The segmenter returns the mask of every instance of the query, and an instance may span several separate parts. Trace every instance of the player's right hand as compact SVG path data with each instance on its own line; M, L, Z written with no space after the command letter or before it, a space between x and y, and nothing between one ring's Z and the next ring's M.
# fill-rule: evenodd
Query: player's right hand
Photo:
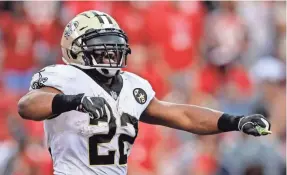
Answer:
M92 118L93 119L98 119L106 115L108 115L107 112L111 113L111 108L105 99L101 97L96 97L84 96L84 94L81 100L81 103L77 108L78 111L85 112L89 114Z

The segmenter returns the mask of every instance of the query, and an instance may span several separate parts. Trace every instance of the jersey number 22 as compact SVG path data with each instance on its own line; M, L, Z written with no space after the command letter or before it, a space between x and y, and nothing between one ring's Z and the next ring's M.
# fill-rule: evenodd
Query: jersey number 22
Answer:
M109 143L112 139L116 133L116 129L117 127L116 123L116 119L111 112L111 117L109 123L108 123L109 127L109 131L108 134L106 134L94 135L89 138L89 157L90 165L110 165L115 164L115 156L116 150L109 150L108 155L99 155L98 152L98 144L105 143ZM127 126L127 122L128 123L132 124L135 130L135 136L133 137L129 135L125 134L121 134L118 139L118 147L120 156L119 157L119 164L122 165L127 163L127 156L124 152L124 142L128 142L129 144L133 144L138 132L138 123L136 118L126 113L123 113L120 119L121 121L121 127ZM98 122L108 122L107 115L97 120L94 120L90 119L90 125L98 125Z

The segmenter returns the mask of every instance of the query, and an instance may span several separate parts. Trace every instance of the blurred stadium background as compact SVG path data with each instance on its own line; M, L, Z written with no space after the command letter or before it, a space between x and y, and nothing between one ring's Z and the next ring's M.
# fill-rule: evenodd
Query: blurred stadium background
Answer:
M235 132L211 136L199 136L161 127L140 124L139 134L129 159L129 175L281 175L286 174L286 73L286 2L186 2L173 1L167 2L71 2L67 1L61 2L52 1L48 2L9 2L1 1L0 6L0 109L0 175L52 175L52 162L44 141L42 122L23 121L17 113L17 102L21 95L27 92L32 74L44 66L57 63L61 64L60 40L64 27L70 19L78 13L87 10L94 9L111 14L129 36L132 53L128 60L128 70L136 73L150 81L156 92L158 98L174 102L202 105L234 114L262 113L272 121L272 128L273 134L266 137L258 138L248 136Z

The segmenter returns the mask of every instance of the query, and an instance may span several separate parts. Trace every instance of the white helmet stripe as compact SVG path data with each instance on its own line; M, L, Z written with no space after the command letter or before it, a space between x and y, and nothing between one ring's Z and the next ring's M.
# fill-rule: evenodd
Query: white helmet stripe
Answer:
M98 19L101 24L105 24L104 19L103 21L102 15L95 11L91 11L94 15L94 16L98 18Z
M109 24L113 24L113 23L110 17L106 15L104 16L108 19L109 23Z
M100 11L92 10L93 13L97 13L99 15L104 15L106 14Z
M103 15L104 16L101 16L104 22L104 24L109 24L109 20L108 20L107 16Z

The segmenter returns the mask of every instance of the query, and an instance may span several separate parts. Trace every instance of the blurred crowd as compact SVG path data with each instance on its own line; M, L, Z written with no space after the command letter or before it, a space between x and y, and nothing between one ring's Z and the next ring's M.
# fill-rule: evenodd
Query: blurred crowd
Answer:
M128 35L132 53L129 57L127 70L135 73L147 79L152 85L156 93L157 98L173 102L193 104L208 107L237 115L256 113L263 114L272 121L272 135L258 138L244 135L238 132L233 132L209 136L199 136L180 131L140 123L139 135L133 147L129 162L129 175L281 175L286 174L286 63L286 2L258 2L227 2L179 1L157 2L127 1L123 2L101 1L78 2L70 1L59 2L53 1L40 1L10 2L0 1L0 8L0 116L0 175L52 175L52 161L45 144L42 122L23 121L17 113L17 102L21 96L28 91L30 81L33 74L44 66L57 63L62 65L60 42L64 27L75 15L83 11L93 9L105 12L112 15Z

